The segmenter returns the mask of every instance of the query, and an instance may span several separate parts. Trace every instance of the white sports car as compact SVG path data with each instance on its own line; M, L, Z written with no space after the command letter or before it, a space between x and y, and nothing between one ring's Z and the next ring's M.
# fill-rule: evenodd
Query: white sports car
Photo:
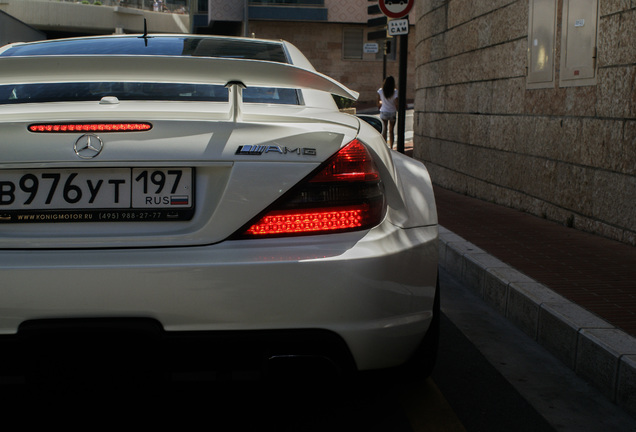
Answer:
M354 99L358 94L315 70L295 46L283 41L180 35L129 35L67 39L13 44L0 48L0 342L0 375L39 380L116 373L133 377L159 371L176 380L206 373L208 377L266 376L298 366L346 371L383 369L412 364L428 373L435 355L439 320L437 218L430 178L424 165L389 149L378 132L362 120L338 111L332 94Z

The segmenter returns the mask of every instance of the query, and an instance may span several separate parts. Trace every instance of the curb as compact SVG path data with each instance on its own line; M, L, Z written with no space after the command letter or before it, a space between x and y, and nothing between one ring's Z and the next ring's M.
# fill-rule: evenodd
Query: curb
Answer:
M620 330L527 276L440 225L439 230L439 261L441 266L476 293L485 301L579 375L595 386L609 399L636 418L636 338Z

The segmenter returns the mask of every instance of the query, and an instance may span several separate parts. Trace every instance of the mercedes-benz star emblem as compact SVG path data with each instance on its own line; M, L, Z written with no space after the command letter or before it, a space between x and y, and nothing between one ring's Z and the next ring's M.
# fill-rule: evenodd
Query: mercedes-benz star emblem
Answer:
M104 144L102 140L96 135L92 134L84 134L78 138L74 145L74 150L77 155L78 156L83 159L90 159L95 157L100 154L103 148Z

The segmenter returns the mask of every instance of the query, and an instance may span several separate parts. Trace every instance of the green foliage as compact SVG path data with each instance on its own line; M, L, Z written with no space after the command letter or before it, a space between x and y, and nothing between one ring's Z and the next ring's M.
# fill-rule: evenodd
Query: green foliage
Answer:
M345 98L341 96L336 95L332 95L339 109L344 109L351 108L355 106L355 101L351 99Z

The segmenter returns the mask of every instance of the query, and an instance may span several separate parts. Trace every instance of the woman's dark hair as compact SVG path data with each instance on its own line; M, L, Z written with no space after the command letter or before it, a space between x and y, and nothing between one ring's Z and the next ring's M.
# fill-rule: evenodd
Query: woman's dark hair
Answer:
M385 80L382 88L384 96L386 99L390 99L393 95L395 91L395 81L393 77L392 76L388 76Z

